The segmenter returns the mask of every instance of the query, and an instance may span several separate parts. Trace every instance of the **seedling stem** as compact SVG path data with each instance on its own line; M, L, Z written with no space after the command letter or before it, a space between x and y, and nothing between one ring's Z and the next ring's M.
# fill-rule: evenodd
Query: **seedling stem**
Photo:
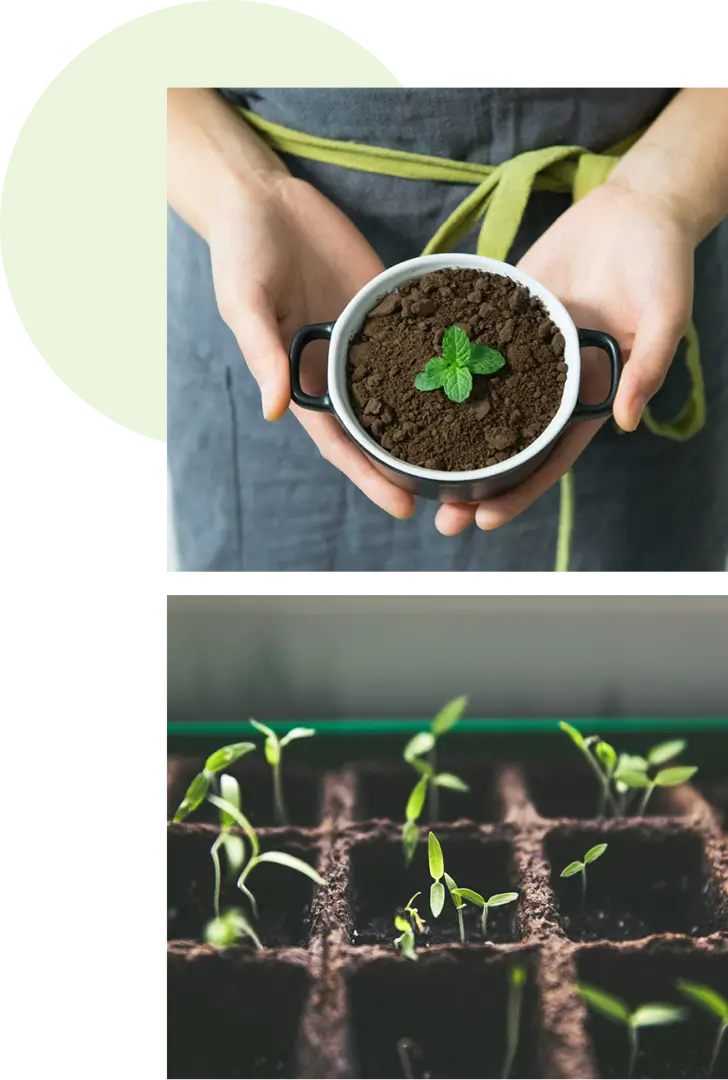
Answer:
M506 1051L502 1071L502 1079L506 1080L510 1075L515 1057L517 1052L523 996L523 990L526 980L526 969L521 965L513 965L508 972L508 994L506 1028Z

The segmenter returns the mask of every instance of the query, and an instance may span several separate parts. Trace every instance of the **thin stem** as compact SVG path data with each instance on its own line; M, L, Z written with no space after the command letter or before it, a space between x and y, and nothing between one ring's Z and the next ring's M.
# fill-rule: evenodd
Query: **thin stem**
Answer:
M582 864L581 872L582 886L582 906L585 907L586 899L587 886L586 865Z
M515 985L511 984L509 988L509 993L507 1005L506 1037L507 1041L506 1052L502 1069L502 1078L505 1080L509 1077L517 1051L519 1033L523 991L522 984Z
M214 868L214 891L213 895L214 913L216 918L220 918L220 900L221 878L221 868L218 854L218 850L222 842L222 835L219 835L211 847L210 852Z
M628 1078L632 1077L635 1067L638 1049L638 1029L630 1025L629 1030L629 1054L627 1074Z
M432 768L432 778L428 785L429 811L430 822L433 823L439 821L439 790L434 780L437 774L437 754L435 745L430 754L429 761Z
M459 926L460 937L461 943L465 943L465 935L463 919L462 912L462 908L458 906L457 911Z
M481 921L483 936L485 939L487 931L487 927L488 911L489 909L487 903L483 908L483 912Z
M721 1048L723 1037L728 1027L728 1021L719 1026L708 1070L708 1077L712 1074L714 1068Z
M638 816L644 816L646 811L647 804L654 789L654 782L649 788L645 789L645 793L642 799L638 812Z
M277 825L284 825L288 823L287 812L283 794L281 772L281 766L280 761L273 767L274 791L274 819Z

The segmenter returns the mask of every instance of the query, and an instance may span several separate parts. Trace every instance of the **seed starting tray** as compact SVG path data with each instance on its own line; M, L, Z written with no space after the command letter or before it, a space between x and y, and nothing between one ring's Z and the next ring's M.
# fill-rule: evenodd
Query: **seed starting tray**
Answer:
M398 1039L414 1039L413 1077L500 1077L504 1053L508 970L515 961L525 965L527 977L513 1077L585 1078L625 1076L627 1035L583 1006L575 985L580 979L626 999L632 1007L652 1000L686 1004L674 987L678 977L703 982L728 996L728 841L724 832L725 782L714 777L700 789L691 785L656 791L645 818L593 818L597 784L564 744L552 762L517 764L472 756L438 763L468 780L470 795L442 790L439 820L432 826L442 845L446 870L458 883L486 895L512 890L521 894L518 903L492 909L484 942L476 909L466 909L467 943L459 943L455 910L449 897L437 922L430 916L426 809L412 866L404 869L400 819L414 776L404 765L362 761L337 769L282 764L292 826L271 825L271 773L250 754L228 769L242 784L243 806L259 834L262 850L277 848L307 859L329 883L326 890L282 866L261 865L250 878L262 914L256 928L266 948L259 952L246 945L219 952L203 942L204 925L212 915L212 866L209 850L218 832L213 807L205 806L188 822L168 825L169 1078L278 1077L345 1078L406 1076L396 1050ZM687 1023L642 1031L635 1077L705 1077L716 1023L691 1006ZM393 915L419 889L419 911L434 933L418 939L416 964L395 953ZM181 755L168 758L168 798L170 819L204 758ZM598 842L608 842L608 852L588 868L587 903L582 905L579 877L561 880L559 871ZM222 907L246 905L232 881L223 887ZM727 1076L728 1049L725 1045L712 1075Z

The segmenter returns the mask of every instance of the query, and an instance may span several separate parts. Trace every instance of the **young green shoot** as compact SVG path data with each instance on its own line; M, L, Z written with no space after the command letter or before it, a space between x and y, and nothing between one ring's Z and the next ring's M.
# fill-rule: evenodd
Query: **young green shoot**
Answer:
M251 718L250 723L258 731L265 736L264 750L267 763L272 767L274 796L273 804L274 808L274 820L277 825L288 825L288 816L282 786L281 767L282 749L292 741L300 739L313 737L316 733L314 729L302 727L295 727L290 730L280 739L269 727Z
M524 988L526 981L526 970L523 965L515 964L509 968L507 976L508 984L508 993L506 1027L506 1049L502 1071L502 1080L507 1080L510 1075L516 1055L518 1047L520 1025Z
M487 926L488 912L492 908L512 903L518 900L519 894L515 892L507 892L493 895L487 899L480 894L470 889L454 887L460 900L466 901L481 909L481 925L483 936L487 938Z
M239 909L230 909L222 915L218 915L205 926L205 939L207 943L220 950L224 950L237 944L242 940L249 938L256 949L262 949L263 945L252 926Z
M216 776L230 765L249 752L255 750L255 744L251 742L242 742L225 746L219 749L207 758L203 771L195 776L188 788L186 793L175 814L173 819L175 823L183 821L204 802L209 792L213 787Z
M234 819L226 811L220 810L221 829L210 850L214 871L214 909L216 918L220 916L221 867L218 853L220 848L224 849L230 873L236 875L242 869L245 858L244 841L240 836L231 832L231 827L234 823ZM222 799L240 810L240 788L234 777L224 773L220 778L220 790Z
M655 788L675 787L687 782L697 773L697 767L691 766L677 766L659 770L652 778L647 773L630 769L619 769L615 778L630 789L639 789L643 791L643 796L638 811L638 816L644 816L651 796Z
M454 325L445 331L442 341L442 355L433 358L427 362L423 371L416 376L414 386L421 391L429 391L442 388L446 396L453 402L460 403L466 400L472 391L473 383L472 374L493 374L503 367L506 361L500 352L487 346L470 341L468 335L461 327Z
M708 1068L707 1076L711 1075L715 1067L725 1034L728 1029L728 1000L708 986L683 979L679 979L676 984L679 991L690 1001L717 1019L718 1025Z
M258 866L265 863L277 864L307 876L319 886L325 887L327 883L312 866L300 859L285 852L275 851L261 852L259 840L255 831L245 815L235 806L226 800L214 795L208 795L208 801L226 814L246 833L251 845L251 856L244 865L237 881L237 886L249 900L254 918L258 919L258 911L256 899L246 883L252 871Z
M423 810L426 797L429 791L429 814L431 823L437 821L439 816L439 789L444 788L465 792L469 790L468 785L452 773L437 773L436 762L436 749L438 739L455 725L462 716L467 705L467 697L460 697L448 702L432 721L429 730L417 733L406 745L403 752L404 760L419 773L419 778L409 797L405 811L405 823L403 829L403 849L407 866L411 862L419 836L418 822Z
M395 938L393 943L396 950L400 950L405 958L416 962L418 958L415 948L415 935L414 930L409 920L402 915L396 914L394 920L395 928L400 931L399 936Z
M417 929L417 933L424 934L426 930L425 924L419 913L418 909L413 906L414 900L421 895L420 890L412 896L403 910Z
M459 929L459 934L461 943L465 944L465 933L462 913L466 905L455 882L449 874L445 872L443 876L449 893L455 907L457 913Z
M613 806L608 777L600 761L592 754L592 746L603 743L596 735L585 738L575 727L563 721L558 724L561 730L568 736L579 750L595 775L600 787L600 798L599 809L603 815L608 808ZM609 752L602 751L603 756Z
M445 900L445 887L442 882L444 871L444 860L441 846L435 834L430 831L428 835L428 857L429 871L433 881L430 888L430 907L433 918L437 919L441 914Z
M582 885L582 905L586 902L587 883L586 866L600 858L607 851L608 844L602 843L590 848L585 855L582 861L575 861L567 865L562 871L560 875L563 878L568 878L580 873Z
M609 1020L622 1026L626 1031L629 1042L629 1055L626 1076L632 1077L638 1053L638 1033L643 1027L660 1026L681 1022L686 1019L687 1010L681 1007L662 1003L645 1004L633 1010L622 1000L589 984L577 983L578 990L585 1003L592 1009Z

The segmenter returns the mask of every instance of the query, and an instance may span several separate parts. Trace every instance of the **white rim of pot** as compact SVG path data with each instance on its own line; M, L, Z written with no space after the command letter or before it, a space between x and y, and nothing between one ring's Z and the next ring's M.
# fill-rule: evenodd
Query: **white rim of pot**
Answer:
M567 425L578 402L581 368L581 358L577 328L562 303L536 279L507 263L476 255L449 254L423 256L402 262L386 270L371 281L353 298L336 321L329 346L328 391L335 410L342 424L355 441L366 448L367 452L389 467L419 478L444 482L465 481L501 475L519 467L553 443ZM547 427L528 447L500 463L471 471L449 471L424 469L388 454L359 424L349 399L346 375L347 356L351 341L360 330L369 311L385 296L400 286L429 272L446 268L471 269L505 276L522 285L541 300L549 316L564 336L565 344L563 360L567 365L566 379L559 408Z

